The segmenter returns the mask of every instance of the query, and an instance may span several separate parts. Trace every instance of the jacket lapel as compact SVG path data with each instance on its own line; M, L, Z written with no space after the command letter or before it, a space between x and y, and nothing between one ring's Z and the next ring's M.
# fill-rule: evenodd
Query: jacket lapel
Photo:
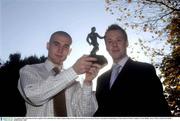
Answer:
M123 85L124 82L128 83L127 82L126 77L128 77L128 70L130 69L131 65L133 62L133 60L129 59L128 59L126 63L119 74L118 75L113 85L112 84L111 90L116 87L118 87L122 85Z
M112 69L110 69L107 74L106 77L105 86L106 90L110 90L110 82Z

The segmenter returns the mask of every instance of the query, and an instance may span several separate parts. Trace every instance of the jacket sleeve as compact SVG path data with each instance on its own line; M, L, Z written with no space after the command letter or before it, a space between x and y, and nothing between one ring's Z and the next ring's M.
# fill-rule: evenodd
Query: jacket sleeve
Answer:
M155 68L152 66L150 66L150 68L149 75L150 73L149 79L151 80L149 80L151 84L150 85L151 89L149 89L149 97L152 103L152 106L150 106L150 110L152 107L152 111L154 114L152 115L163 116L171 116L171 114L170 109L163 93L163 87L161 82L159 78L156 73Z

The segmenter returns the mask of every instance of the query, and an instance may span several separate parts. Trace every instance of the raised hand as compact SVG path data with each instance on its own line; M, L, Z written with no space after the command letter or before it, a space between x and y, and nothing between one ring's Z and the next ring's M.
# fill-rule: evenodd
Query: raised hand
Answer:
M73 66L73 68L77 74L82 74L88 71L89 71L89 70L91 67L93 63L94 62L98 60L96 58L85 55L83 56L77 60Z
M94 63L93 65L92 63L91 69L90 67L89 71L86 72L85 77L84 83L89 85L92 84L92 80L98 75L100 69L101 69L106 65L101 65Z

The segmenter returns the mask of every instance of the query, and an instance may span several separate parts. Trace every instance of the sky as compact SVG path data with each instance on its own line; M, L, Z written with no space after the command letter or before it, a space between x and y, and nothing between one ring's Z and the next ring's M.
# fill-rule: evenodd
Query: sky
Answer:
M92 26L96 27L98 33L102 35L108 25L115 22L113 17L107 14L105 10L105 5L104 0L80 0L76 1L72 0L1 0L1 31L1 47L0 56L3 61L8 60L9 54L17 52L21 53L22 57L29 56L35 54L39 56L43 55L47 55L46 44L48 41L51 34L56 31L61 30L66 31L72 36L73 40L72 48L74 49L70 55L77 58L83 54L88 54L92 47L89 47L86 41L86 37L90 30Z
M89 46L86 40L87 35L91 32L91 27L96 26L96 31L99 35L103 36L105 31L110 24L118 23L115 16L110 15L105 9L106 5L105 0L0 0L0 59L4 61L8 60L9 54L17 53L21 53L21 58L28 57L32 55L36 55L39 57L43 55L47 56L47 52L46 45L49 40L51 34L56 31L62 30L68 32L72 36L73 40L72 47L72 51L70 55L67 59L64 64L65 68L72 66L78 58L85 54L88 55L92 49L92 46ZM105 56L108 60L108 65L101 70L99 74L103 73L105 71L111 67L112 61L109 55L106 51L105 45L103 40L98 39L100 49L97 53ZM129 51L131 51L134 42L136 42L140 35L132 30L126 30L129 38ZM140 58L138 59L141 61L148 61L148 58L143 56L139 53ZM138 47L135 49L138 50Z

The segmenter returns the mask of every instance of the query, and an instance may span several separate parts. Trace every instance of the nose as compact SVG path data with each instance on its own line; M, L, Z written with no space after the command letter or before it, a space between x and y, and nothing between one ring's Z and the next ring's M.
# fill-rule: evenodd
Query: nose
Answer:
M112 41L112 46L115 47L116 47L118 43L115 41L113 43Z
M62 53L63 51L63 47L58 46L58 53Z

